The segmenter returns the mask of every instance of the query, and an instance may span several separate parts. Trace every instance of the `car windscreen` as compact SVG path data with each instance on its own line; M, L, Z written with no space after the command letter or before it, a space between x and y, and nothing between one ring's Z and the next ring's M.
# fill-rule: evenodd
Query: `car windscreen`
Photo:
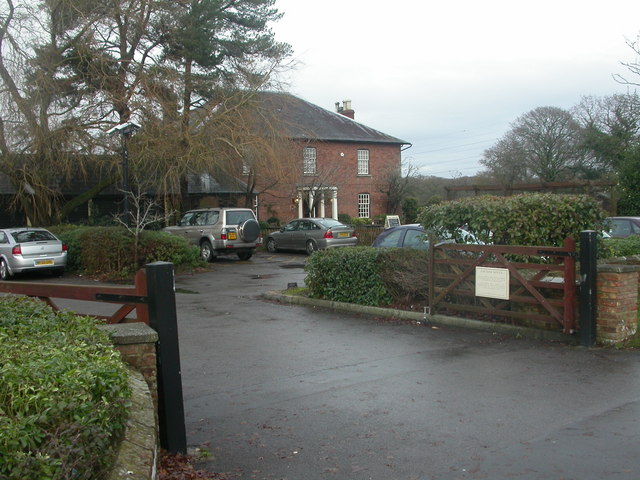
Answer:
M43 230L21 230L23 231L13 232L12 235L16 243L22 243L31 242L42 241L57 240L50 232Z

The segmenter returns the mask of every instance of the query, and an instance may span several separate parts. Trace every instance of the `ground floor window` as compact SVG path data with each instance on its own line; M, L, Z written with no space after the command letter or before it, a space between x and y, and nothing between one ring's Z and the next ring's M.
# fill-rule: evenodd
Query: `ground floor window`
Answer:
M370 195L365 193L361 194L358 194L358 218L370 218Z

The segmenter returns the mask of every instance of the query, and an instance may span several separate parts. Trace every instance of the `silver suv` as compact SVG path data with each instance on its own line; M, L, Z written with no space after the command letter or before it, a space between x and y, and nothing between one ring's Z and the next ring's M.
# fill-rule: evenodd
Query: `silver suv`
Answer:
M219 255L237 254L241 260L249 260L257 248L262 242L260 227L252 210L245 208L208 208L187 211L176 226L165 227L164 231L174 235L183 236L192 243L200 247L201 258L209 263Z

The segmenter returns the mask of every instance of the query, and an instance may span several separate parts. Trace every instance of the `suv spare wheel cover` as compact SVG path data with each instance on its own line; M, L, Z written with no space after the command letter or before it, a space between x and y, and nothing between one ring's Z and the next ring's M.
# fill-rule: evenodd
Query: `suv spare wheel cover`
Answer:
M238 226L239 236L246 242L252 242L256 240L260 234L260 225L256 220L252 219L248 219Z

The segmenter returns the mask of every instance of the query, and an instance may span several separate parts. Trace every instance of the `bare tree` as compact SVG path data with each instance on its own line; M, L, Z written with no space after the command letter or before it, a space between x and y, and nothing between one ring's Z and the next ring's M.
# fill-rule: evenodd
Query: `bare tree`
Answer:
M389 169L383 177L382 182L378 184L378 191L386 196L387 201L386 212L390 214L398 213L403 201L406 197L407 190L411 179L417 176L418 168L409 162L403 168L397 169Z
M568 111L555 107L539 107L518 118L512 125L511 130L493 147L485 152L482 163L503 180L509 180L517 176L529 176L544 182L559 181L570 177L581 160L581 128ZM511 172L505 178L503 172Z
M54 1L40 5L35 2L4 0L1 7L0 24L0 87L2 102L0 109L0 169L9 179L15 189L14 206L23 210L28 223L47 224L57 220L59 206L63 201L59 189L74 177L81 177L86 173L85 166L97 146L91 132L97 125L96 118L100 118L100 108L88 99L87 92L79 87L75 79L65 75L64 57L69 54L73 41L79 34L73 17L62 2L56 6Z
M532 177L526 158L526 152L520 140L514 132L508 132L494 145L485 151L480 163L486 167L494 180L504 185L509 185L515 183L520 183L529 181Z
M150 189L147 183L139 178L136 178L134 183L135 187L129 191L122 191L123 195L127 195L132 208L126 213L127 217L122 214L114 215L114 220L119 224L125 227L134 238L134 263L136 270L138 267L140 236L143 230L150 225L161 223L164 219L164 216L157 201L147 193Z
M582 146L585 152L585 160L584 169L592 172L593 176L599 177L610 175L618 170L626 157L629 150L638 144L638 138L640 131L640 97L636 94L618 94L604 97L583 97L581 101L573 110L574 115L583 128L583 135Z
M637 59L631 62L620 62L627 69L629 73L636 78L630 79L626 75L619 74L614 74L613 77L616 81L622 84L632 86L640 86L639 82L637 79L640 74L640 62L637 60L640 56L640 35L634 40L627 39L626 42L627 46L631 49Z

